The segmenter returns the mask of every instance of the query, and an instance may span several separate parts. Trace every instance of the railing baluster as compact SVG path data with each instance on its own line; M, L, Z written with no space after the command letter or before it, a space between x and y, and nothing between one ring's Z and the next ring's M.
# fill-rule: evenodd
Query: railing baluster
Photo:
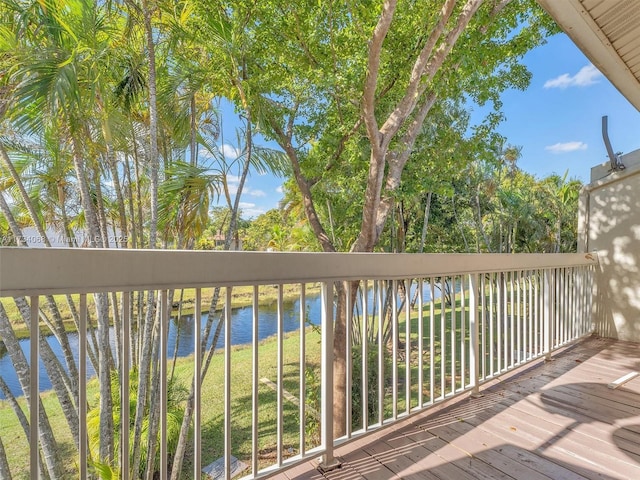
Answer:
M516 361L518 364L522 362L522 320L521 316L522 302L521 296L522 282L522 272L517 270L516 275L516 309L517 351Z
M434 403L435 387L435 281L433 277L429 278L430 290L430 299L429 332L430 344L429 348L430 354L429 353L430 367L430 403Z
M306 431L305 433L306 415L305 407L306 399L306 309L306 284L300 284L299 309L299 391L299 416L300 420L299 431L300 442L299 446L300 454L303 457L305 453ZM257 339L257 332L254 326L254 335ZM257 392L254 391L254 396L257 396ZM257 415L257 407L255 410Z
M391 290L392 326L392 407L392 414L393 420L397 420L398 410L398 361L399 321L398 317L397 292L398 285L396 280L392 280L391 285Z
M277 285L277 456L277 466L281 467L283 459L283 434L284 436L283 419L283 356L284 323L283 319L284 315L283 306L283 284Z
M450 308L450 347L451 355L450 360L451 382L451 389L450 391L453 395L456 391L457 359L457 341L456 334L457 326L456 295L456 276L451 277L451 284L449 308Z
M577 287L577 295L576 328L579 333L579 335L583 335L587 333L584 328L584 323L585 293L585 270L581 267L577 267L578 282Z
M533 300L533 278L534 272L529 270L527 277L528 300L527 307L527 320L526 339L527 337L526 359L529 360L532 358L533 354L532 350L533 326L533 311L534 307Z
M552 338L552 325L553 293L554 289L553 280L553 273L551 269L546 269L544 272L544 292L543 296L544 300L544 309L543 313L544 317L543 319L544 323L543 335L544 335L543 351L546 360L551 360Z
M466 352L467 348L466 335L466 309L465 276L460 276L461 294L461 311L460 315L461 321L460 349L461 359L461 389L464 390L467 384L466 381L466 366L467 358Z
M470 385L472 388L472 394L477 395L479 392L479 364L480 358L478 320L478 274L469 274L469 313L470 347L469 353L470 357Z
M495 299L497 294L494 290L495 278L495 274L491 273L489 276L489 353L489 359L491 364L490 375L494 376L496 372L496 364L497 362L498 370L500 366L500 324L497 320L500 308L495 308L500 305L500 301ZM498 332L494 332L494 330L498 330ZM498 357L496 361L496 356Z
M195 293L194 318L194 374L193 378L194 386L194 401L193 424L193 440L194 450L193 455L194 480L200 480L202 469L202 450L201 427L201 388L200 375L202 364L201 327L202 318L201 307L202 299L201 288L196 288Z
M576 338L573 330L574 320L573 314L574 300L574 286L573 282L574 276L573 269L568 267L566 270L567 272L567 293L568 295L567 316L565 320L567 333L567 340L571 341Z
M351 282L347 281L346 284L346 319L345 334L346 348L345 369L346 367L345 403L344 407L345 411L345 430L347 438L351 438L352 430L352 412L351 408L352 404L352 377L353 373L352 350L352 337L353 307L351 297Z
M536 299L535 310L534 339L534 344L536 357L541 356L543 347L542 346L542 338L544 310L544 274L543 270L537 270L536 275L536 281L534 285L534 294Z
M574 307L574 297L575 283L574 285L575 273L572 268L567 268L567 276L568 300L566 326L567 324L567 340L570 342L577 338L574 326L575 326Z
M486 299L487 292L486 289L486 275L482 274L480 277L480 290L479 295L481 307L480 323L481 339L481 354L480 358L482 359L481 368L481 378L484 380L487 376L486 360L487 356L487 338Z
M497 351L496 355L497 359L497 368L496 373L502 372L502 364L503 358L502 347L503 341L502 337L503 307L502 297L503 297L502 279L503 273L496 273L496 311L497 315L496 320L496 337Z
M224 311L224 333L225 337L224 342L224 425L223 429L224 439L224 477L228 480L231 478L231 426L231 318L232 310L231 306L232 300L232 287L226 287L226 293Z
M502 296L503 306L502 304L503 312L502 322L503 356L503 370L506 371L509 367L509 352L508 348L509 342L509 321L508 300L509 296L507 278L507 272L502 272L502 289L503 293Z
M39 297L35 295L30 297L30 333L31 337L30 348L30 384L29 393L30 449L30 472L40 472L39 457L39 431L38 427L39 415L39 338L40 334L39 329Z
M406 399L405 410L408 415L411 410L411 365L410 361L411 345L411 319L410 315L411 311L411 291L410 289L411 283L408 279L404 281L405 288L405 346L405 395Z
M561 269L556 267L554 277L554 284L555 286L553 296L553 310L554 314L553 331L551 349L554 350L559 344L561 340L561 327L560 323L561 319L561 311L560 306L563 299L561 291Z
M258 461L259 413L259 287L254 284L252 296L252 472L254 476L257 475L259 466ZM305 406L302 400L304 397L301 393L301 405ZM304 416L301 416L301 423L304 424ZM301 388L302 393L305 390Z
M563 268L563 279L564 287L562 293L564 300L563 316L562 320L563 330L563 340L562 344L566 344L570 341L569 318L571 303L570 283L569 272L569 268Z
M364 431L368 431L368 399L369 395L368 374L368 349L369 345L368 336L368 319L369 315L368 302L368 280L365 279L362 283L362 333L361 372L362 386L361 384L362 418L363 419L362 426Z
M561 267L559 275L558 297L560 309L559 310L558 321L559 335L555 346L563 345L566 341L566 318L567 310L566 281L566 269L562 268Z
M122 292L122 326L121 347L122 357L120 365L121 387L121 413L120 438L121 470L120 475L122 480L129 480L129 439L130 417L129 407L130 399L130 311L129 292ZM84 314L84 319L81 314L79 341L80 348L79 352L81 369L80 378L85 379L85 383L80 382L80 402L79 413L81 420L81 426L86 416L86 295L80 295L80 307ZM79 476L86 479L86 470ZM85 391L85 398L81 397Z
M168 325L170 317L170 311L168 303L168 291L163 289L160 293L160 393L160 478L164 479L168 477L167 426L167 387L167 347Z
M418 408L422 408L424 405L424 391L423 393L424 385L424 330L423 293L424 283L421 277L417 282L417 287L418 320L418 390Z
M509 301L510 305L509 320L509 331L510 349L508 353L508 359L507 368L513 368L516 362L515 357L515 343L516 331L515 320L516 312L515 314L516 303L514 300L514 280L515 272L509 272Z
M588 302L588 270L583 267L580 268L581 280L581 284L580 297L581 301L580 312L580 323L581 333L584 334L588 333L591 329L589 325L586 322L588 314L589 303Z
M333 334L333 286L329 283L323 282L321 289L322 306L321 319L321 364L322 372L321 395L322 399L321 410L321 441L324 452L322 459L322 467L329 468L335 464L333 450L333 438L334 434L333 425Z
M578 337L584 334L581 328L580 319L581 319L582 299L582 286L583 282L582 273L582 269L578 267L573 268L575 277L574 280L574 293L575 297L574 304L574 331Z
M78 347L78 409L79 431L79 478L83 479L87 477L88 446L87 425L87 318L87 305L86 294L81 294L79 300ZM128 480L128 453L123 450L121 456L122 474L121 476L123 480ZM128 439L128 408L122 408L122 422L121 431L127 430L127 441ZM124 315L122 324L124 328L128 320L128 307L123 302ZM128 392L125 393L123 386L122 397L122 405L128 405ZM124 359L128 357L128 351L123 350L123 364L128 366L128 363L124 363ZM128 336L123 335L123 344L128 345ZM127 295L123 294L123 299L129 299ZM121 439L121 444L128 447L128 443L125 444Z
M446 316L445 312L446 306L444 290L444 285L446 280L445 277L441 277L440 294L440 339L441 361L441 387L440 398L444 399L446 391L446 375L447 371L446 364Z
M378 336L378 413L379 425L382 426L384 419L384 391L385 377L384 358L385 354L384 350L383 329L384 325L383 298L384 282L380 280L376 282L377 288L377 296Z
M583 290L583 273L582 268L578 267L574 267L574 271L576 276L574 286L575 292L574 315L574 326L577 336L581 336L586 333L581 327L582 310Z
M565 293L566 297L565 312L564 322L565 338L565 343L570 342L573 338L572 339L571 325L573 321L571 317L572 303L573 296L572 291L571 272L570 268L565 268Z

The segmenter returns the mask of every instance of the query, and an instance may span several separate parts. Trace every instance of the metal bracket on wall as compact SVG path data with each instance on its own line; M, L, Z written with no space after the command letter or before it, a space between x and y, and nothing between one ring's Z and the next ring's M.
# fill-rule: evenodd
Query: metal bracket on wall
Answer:
M608 133L608 116L602 116L602 134L603 138L609 158L611 167L611 171L620 171L626 169L622 162L619 155L615 153L612 148Z

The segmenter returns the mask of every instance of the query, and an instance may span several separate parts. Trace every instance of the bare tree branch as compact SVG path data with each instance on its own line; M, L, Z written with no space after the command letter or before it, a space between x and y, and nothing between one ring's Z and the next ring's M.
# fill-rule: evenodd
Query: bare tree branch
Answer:
M371 39L369 43L367 66L368 67L363 94L363 104L362 104L364 120L374 153L380 146L380 134L375 114L375 108L376 90L380 64L380 59L384 40L389 30L397 4L397 0L388 0L384 2L383 11L375 28Z
M421 93L419 90L421 80L437 42L440 38L451 15L456 2L455 0L447 0L441 10L439 19L426 42L414 64L407 89L406 93L402 99L380 129L383 135L391 137L397 132L407 117L415 107Z

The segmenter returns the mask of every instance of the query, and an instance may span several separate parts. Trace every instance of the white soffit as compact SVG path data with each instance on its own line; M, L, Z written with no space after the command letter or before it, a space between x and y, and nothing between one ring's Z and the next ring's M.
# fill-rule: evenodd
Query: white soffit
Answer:
M640 0L538 0L539 4L548 12L565 32L591 61L636 108L640 111Z

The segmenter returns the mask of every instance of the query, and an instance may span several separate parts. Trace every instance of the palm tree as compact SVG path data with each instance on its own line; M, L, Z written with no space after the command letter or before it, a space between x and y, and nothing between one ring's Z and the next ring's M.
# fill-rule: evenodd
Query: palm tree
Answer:
M8 107L18 129L35 136L48 125L59 126L70 149L79 193L88 232L90 246L103 247L102 230L93 200L88 175L93 168L87 168L86 139L91 138L93 112L97 98L96 82L109 52L110 26L101 15L105 11L97 9L92 0L82 0L71 3L53 0L44 7L31 8L30 4L13 3L15 14L28 20L28 25L38 25L23 31L16 27L13 43L5 42L0 46L2 53L9 56L14 64L9 81L15 82L14 103ZM98 373L101 379L103 440L101 452L103 458L111 458L113 454L113 422L111 412L111 396L107 368L101 368ZM105 294L95 294L95 300L98 310L99 364L108 365L110 356L108 303Z
M183 405L186 395L186 390L173 381L169 381L167 387L167 433L168 451L173 453L177 444L184 411ZM151 474L158 472L160 456L155 454L153 458L149 459L149 444L155 444L154 453L159 450L159 437L149 438L153 431L150 427L151 417L148 404L144 419L141 442L141 469L134 473L137 479L145 474L145 469L148 462L153 466ZM90 451L93 458L99 458L100 442L101 433L100 428L100 408L96 405L87 412L87 425ZM119 392L120 379L118 374L114 372L111 376L114 411L114 423L116 427L116 447L119 451L119 442L122 425L121 421L122 407ZM133 422L138 402L138 375L136 370L132 370L129 375L130 380L129 401L129 417ZM91 463L96 472L101 472L101 478L105 478L106 474L110 474L112 478L118 478L121 470L127 467L114 462L110 463L95 461ZM133 436L129 424L127 428L130 437L129 448L133 449ZM95 405L100 401L96 398Z

